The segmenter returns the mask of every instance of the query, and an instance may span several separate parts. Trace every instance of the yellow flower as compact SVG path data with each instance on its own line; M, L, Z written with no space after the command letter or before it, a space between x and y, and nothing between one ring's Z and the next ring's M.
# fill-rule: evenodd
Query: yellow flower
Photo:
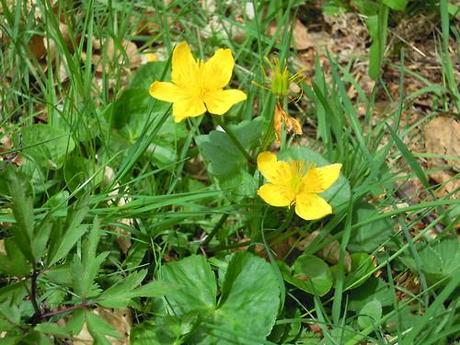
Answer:
M278 161L276 155L270 152L263 152L258 155L257 160L258 169L268 182L258 189L258 195L268 204L279 207L295 205L295 211L298 216L306 220L316 220L332 213L332 207L319 194L331 187L334 182L338 179L342 164L333 164L321 167L316 167L305 161L294 160L290 161Z
M240 90L232 89L226 90L222 89L230 82L234 65L234 60L230 49L218 49L213 56L207 61L195 60L187 43L182 41L174 48L172 59L172 71L171 76L172 82L162 82L156 81L152 83L149 90L152 97L164 101L173 103L173 114L175 122L179 122L188 117L195 117L200 115L207 111L213 114L222 115L228 111L233 105L246 99L246 94Z

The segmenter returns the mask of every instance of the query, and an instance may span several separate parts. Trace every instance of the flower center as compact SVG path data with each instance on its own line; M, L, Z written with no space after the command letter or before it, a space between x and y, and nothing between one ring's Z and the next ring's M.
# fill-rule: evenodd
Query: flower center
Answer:
M307 173L309 169L312 165L307 162L303 161L299 161L295 160L297 161L291 161L290 165L291 169L291 176L290 185L292 189L296 194L299 193L302 183L304 177Z

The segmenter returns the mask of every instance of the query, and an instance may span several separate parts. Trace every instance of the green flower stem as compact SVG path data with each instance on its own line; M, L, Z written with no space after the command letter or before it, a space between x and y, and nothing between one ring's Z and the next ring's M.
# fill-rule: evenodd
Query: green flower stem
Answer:
M218 231L222 226L226 220L228 218L229 214L223 214L218 222L214 227L211 232L204 240L202 244L203 247L207 246L213 238L217 233Z
M280 226L276 232L278 234L282 233L282 232L288 228L292 221L294 215L295 207L293 204L289 209L287 216L285 219L285 220Z
M229 137L233 143L239 150L248 161L249 163L254 164L253 160L251 156L246 150L240 142L234 133L229 127L224 124L221 118L222 117L216 117L216 120L218 124L219 125L223 128L225 132Z

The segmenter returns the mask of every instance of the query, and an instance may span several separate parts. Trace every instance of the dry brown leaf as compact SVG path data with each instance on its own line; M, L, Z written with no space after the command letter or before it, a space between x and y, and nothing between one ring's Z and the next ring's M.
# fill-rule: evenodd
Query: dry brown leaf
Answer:
M4 255L8 254L6 252L4 241L3 239L0 239L0 254L4 254Z
M308 32L308 29L303 25L301 21L297 19L294 26L293 33L294 47L298 50L303 50L308 49L314 47L314 43L310 36Z
M46 51L44 40L43 36L37 35L33 35L30 40L28 44L28 47L32 55L38 60L39 60L45 55Z
M454 170L458 172L460 171L460 124L458 121L452 118L443 116L439 116L430 121L424 128L425 143L426 151L429 153L434 153L444 155L457 157L458 159L446 159L438 158L430 160L430 165L434 166L439 165L444 165L446 164Z
M425 146L426 152L460 158L460 123L456 120L452 118L444 116L440 116L427 123L424 128ZM427 160L430 168L439 168L447 166L450 170L435 171L428 176L438 184L444 184L439 193L441 195L451 193L460 188L460 180L454 176L460 171L460 160L448 158L432 158Z
M142 55L138 53L138 49L134 42L123 40L121 44L123 51L120 51L120 46L115 43L113 39L110 38L101 44L100 40L93 39L93 49L91 57L92 64L95 65L95 69L97 73L108 72L108 67L114 64L121 65L126 68L126 73L131 69L135 69L143 63L143 59ZM82 53L82 59L86 61L87 52Z
M132 322L132 315L130 309L126 308L116 309L107 309L98 307L91 312L99 316L113 326L117 330L121 337L117 339L108 336L108 338L112 345L129 345L129 340ZM92 345L94 342L92 337L89 332L85 323L81 331L73 340L73 345Z
M297 135L302 135L302 127L299 121L293 117L289 116L280 103L277 103L275 109L273 119L273 124L277 142L278 144L281 140L282 127L284 123L286 133L293 133Z

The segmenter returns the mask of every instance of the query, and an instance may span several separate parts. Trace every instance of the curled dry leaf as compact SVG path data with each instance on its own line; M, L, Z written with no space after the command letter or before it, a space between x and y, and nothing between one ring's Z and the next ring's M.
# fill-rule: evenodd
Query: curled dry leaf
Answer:
M440 192L442 194L452 192L460 187L460 180L454 177L460 170L460 123L456 120L452 118L444 116L440 116L435 118L425 125L424 129L425 145L426 152L440 155L444 155L447 157L432 158L428 159L428 166L434 169L448 166L449 170L435 171L429 175L436 183L445 184Z
M113 309L109 309L99 307L91 311L109 323L119 333L121 337L117 339L110 337L108 339L112 345L129 345L129 340L132 323L132 316L131 312L129 308ZM78 335L74 337L73 341L73 345L93 345L94 341L91 335L88 330L86 322Z
M0 241L0 254L6 254L6 250L5 248L4 241L2 238Z
M275 108L273 120L273 124L275 132L277 143L279 143L281 139L282 126L284 125L287 133L293 133L297 135L302 135L302 127L299 121L293 117L289 116L280 103L277 103Z

